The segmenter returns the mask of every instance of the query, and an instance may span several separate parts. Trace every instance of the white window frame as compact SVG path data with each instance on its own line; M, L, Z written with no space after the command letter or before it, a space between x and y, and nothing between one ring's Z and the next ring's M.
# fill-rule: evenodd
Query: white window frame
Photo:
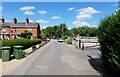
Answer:
M17 28L14 28L14 33L17 32Z
M2 28L2 32L5 33L6 33L7 29L6 31L6 28Z
M32 28L27 28L29 29L27 30L32 32Z

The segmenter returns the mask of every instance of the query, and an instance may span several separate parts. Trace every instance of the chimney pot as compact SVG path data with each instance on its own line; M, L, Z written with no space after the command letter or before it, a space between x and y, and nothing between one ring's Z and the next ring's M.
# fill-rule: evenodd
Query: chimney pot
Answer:
M0 23L4 23L5 21L6 20L2 17L0 20Z
M26 24L30 23L29 22L28 16L26 19Z
M14 24L18 23L17 22L17 19L15 17L13 20Z

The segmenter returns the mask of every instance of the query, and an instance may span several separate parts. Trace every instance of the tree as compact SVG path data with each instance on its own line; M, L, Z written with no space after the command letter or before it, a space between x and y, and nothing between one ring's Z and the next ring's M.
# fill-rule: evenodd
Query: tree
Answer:
M96 27L92 27L84 26L82 27L76 27L78 28L75 27L73 28L69 31L72 36L75 36L79 34L81 36L90 36L90 37L98 35L97 34L97 28Z
M32 33L33 32L29 31L26 30L20 34L21 38L24 38L31 39Z
M86 26L80 27L75 27L69 30L68 29L66 24L64 23L60 23L60 25L56 25L52 27L53 26L50 26L42 30L43 35L44 33L43 37L45 34L46 38L53 38L53 37L57 39L58 38L67 39L67 37L73 36L74 37L79 34L81 35L79 36L96 36L97 34L97 28L95 27L90 27Z
M104 70L107 70L103 73L108 76L105 77L117 77L116 74L117 76L120 72L120 11L119 11L117 12L115 13L117 14L114 14L105 18L102 20L100 22L98 29L98 38L100 43L101 55L102 53L101 58L103 62L104 68Z
M47 38L57 38L55 39L60 38L64 38L62 39L66 38L67 35L68 37L68 29L65 23L60 23L60 25L56 25L52 27L53 26L50 26L42 30L42 34L43 32L45 34Z

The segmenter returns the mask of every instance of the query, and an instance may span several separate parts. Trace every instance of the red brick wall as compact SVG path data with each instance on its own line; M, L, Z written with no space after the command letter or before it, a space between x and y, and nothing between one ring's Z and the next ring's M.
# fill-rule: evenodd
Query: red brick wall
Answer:
M8 28L7 27L6 32L10 34L10 39L14 38L12 37L12 33L14 33L14 28ZM36 37L38 35L37 28L31 28L32 30L32 36L34 37L35 36ZM21 33L25 31L26 30L28 30L28 28L16 28L18 33Z
M32 28L32 36L37 36L37 28Z

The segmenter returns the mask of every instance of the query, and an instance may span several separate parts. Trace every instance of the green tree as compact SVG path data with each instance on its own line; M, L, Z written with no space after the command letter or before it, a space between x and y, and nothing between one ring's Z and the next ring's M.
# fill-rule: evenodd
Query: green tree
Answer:
M60 23L60 25L56 25L52 27L53 26L50 26L42 30L42 34L43 32L45 34L47 38L54 38L52 37L57 38L64 38L62 39L66 38L67 35L68 37L68 29L65 23Z
M23 38L31 39L32 33L33 32L29 31L26 30L20 34L20 37Z
M97 28L95 27L91 27L85 26L83 27L76 27L78 28L75 27L73 28L69 31L72 36L78 35L79 34L81 36L96 36L97 34Z
M107 70L103 73L108 76L105 77L117 77L116 74L117 76L120 72L120 11L119 11L117 12L115 13L117 14L114 14L105 18L102 20L100 22L98 29L98 36L100 44L101 51L102 55L101 55L104 67L104 70Z

